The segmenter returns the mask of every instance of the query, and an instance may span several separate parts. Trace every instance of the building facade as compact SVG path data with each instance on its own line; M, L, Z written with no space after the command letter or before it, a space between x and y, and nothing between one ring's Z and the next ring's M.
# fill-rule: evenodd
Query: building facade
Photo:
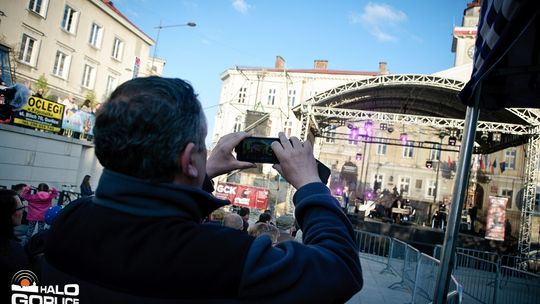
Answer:
M34 83L44 76L48 83L48 96L54 100L63 99L71 93L79 103L91 92L95 93L97 102L102 102L120 84L134 77L146 74L149 50L154 41L132 23L108 0L72 0L68 1L52 0L23 0L19 1L6 1L1 9L4 14L0 18L0 43L4 59L9 49L9 61L1 60L3 75L10 71L15 82L29 81ZM9 63L11 67L5 67Z
M460 145L459 134L441 133L439 129L411 125L379 126L379 122L371 122L371 135L382 139L380 143L365 143L361 140L351 139L351 128L366 134L366 121L349 121L340 125L326 127L315 137L314 148L316 157L333 170L329 185L335 196L347 192L349 198L366 198L380 191L396 192L415 203L420 210L419 224L430 225L430 215L441 202L451 202L459 150L447 148L451 135L457 135L456 146ZM255 135L276 137L278 132L283 131L288 135L300 136L300 123L290 109L322 92L340 85L388 73L385 63L381 63L379 71L369 72L335 71L327 69L328 63L324 61L316 61L313 70L289 70L284 67L284 60L278 56L274 68L232 68L222 74L222 92L212 140L214 145L221 136L234 131L247 130ZM521 211L520 198L522 194L525 154L525 146L508 148L488 155L475 155L473 159L475 174L473 182L475 186L467 201L467 208L477 206L480 220L485 215L490 196L508 197L507 216L513 229L512 234L517 237ZM476 32L480 10L480 1L472 1L464 11L462 25L453 29L452 51L455 55L455 67L432 74L437 76L467 82L471 74ZM250 185L262 185L278 179L272 176L276 174L268 164L257 170L228 177L229 181ZM431 148L384 143L384 139L398 139L404 133L410 141L432 142ZM288 205L291 195L275 199ZM532 231L538 231L537 217ZM493 140L493 134L487 134L486 140ZM536 211L540 213L537 198ZM476 231L482 228L480 223Z

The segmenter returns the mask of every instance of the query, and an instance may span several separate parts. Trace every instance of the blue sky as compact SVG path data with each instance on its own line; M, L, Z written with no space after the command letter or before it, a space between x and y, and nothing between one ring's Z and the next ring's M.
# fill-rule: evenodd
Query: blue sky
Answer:
M115 6L143 31L155 40L160 19L163 25L183 24L190 21L198 23L196 27L177 27L162 29L159 38L157 55L167 61L164 73L165 77L178 77L190 81L199 95L209 122L209 138L213 130L221 86L219 75L224 71L237 65L242 66L273 67L276 55L281 55L286 61L286 68L311 68L315 59L328 59L330 69L361 71L377 71L379 61L387 61L390 73L430 74L453 66L454 56L451 52L452 31L453 25L461 25L463 12L470 0L393 0L383 1L341 0L161 0L113 0Z

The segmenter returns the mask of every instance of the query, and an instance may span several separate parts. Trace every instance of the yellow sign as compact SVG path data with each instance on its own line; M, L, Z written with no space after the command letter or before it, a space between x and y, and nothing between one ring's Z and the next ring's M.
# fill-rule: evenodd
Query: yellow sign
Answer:
M62 120L62 114L64 109L64 105L62 104L51 101L33 96L31 96L28 101L27 105L22 109L35 114L44 116L55 119Z

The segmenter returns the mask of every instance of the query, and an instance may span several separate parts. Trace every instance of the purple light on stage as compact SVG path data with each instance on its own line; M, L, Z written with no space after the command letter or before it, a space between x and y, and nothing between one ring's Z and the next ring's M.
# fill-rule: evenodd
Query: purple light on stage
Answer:
M349 138L351 139L355 139L358 138L359 134L359 129L356 127L355 127L351 129L350 130Z
M408 140L408 137L407 133L401 133L400 136L400 141L403 145L407 144Z
M339 187L337 187L335 191L337 195L341 195L343 190Z
M368 192L365 192L365 196L367 200L372 200L374 196L374 193L370 191L366 191Z
M355 158L358 162L359 161L363 160L363 155L361 153L357 153Z
M368 121L364 124L364 128L366 135L370 137L373 136L374 132L373 122L372 121Z

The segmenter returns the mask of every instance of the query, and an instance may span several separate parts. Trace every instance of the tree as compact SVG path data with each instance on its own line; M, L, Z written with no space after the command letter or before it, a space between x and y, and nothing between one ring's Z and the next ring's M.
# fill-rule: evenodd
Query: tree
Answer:
M90 105L92 109L93 109L97 102L96 95L95 91L94 90L91 90L87 91L85 98L86 99L90 100Z
M41 74L37 80L35 84L36 89L35 87L36 92L40 89L44 90L43 91L43 98L47 99L51 99L51 97L49 95L48 85L48 81L45 75L46 74Z

